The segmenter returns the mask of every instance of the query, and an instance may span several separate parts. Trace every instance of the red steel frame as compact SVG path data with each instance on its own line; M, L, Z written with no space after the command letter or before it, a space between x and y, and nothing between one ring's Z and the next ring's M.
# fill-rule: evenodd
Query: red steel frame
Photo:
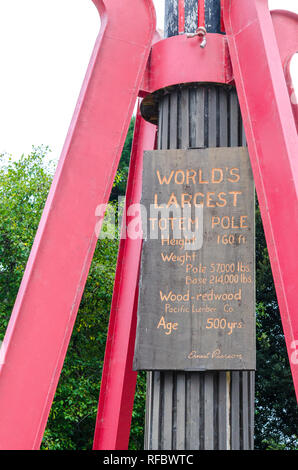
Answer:
M96 223L95 212L97 206L108 202L115 174L150 50L155 28L155 11L151 0L120 0L95 0L95 4L101 16L101 27L58 167L38 230L2 347L5 363L1 366L0 395L0 449L38 449L40 445L79 305L96 243L95 227Z
M94 450L103 449L112 449L125 450L128 446L130 427L137 375L137 373L132 371L132 366L135 340L138 294L138 277L142 243L142 238L132 239L127 233L127 227L135 214L130 214L134 207L137 213L141 197L142 179L142 158L144 150L154 150L156 135L156 127L143 119L138 108L136 120L131 158L124 213L125 214L120 242L109 326L104 365L100 390L100 395L94 440Z
M297 131L298 133L298 104L294 89L290 71L291 60L293 56L298 50L298 15L288 11L278 10L273 10L271 14L272 19L281 59L289 94L291 99L291 104L296 124Z
M267 0L224 0L224 19L235 80L247 139L249 152L263 223L285 337L296 394L298 400L298 364L296 348L298 336L297 289L298 196L298 161L297 157L298 143L297 130L285 77L283 64L278 43L289 42L286 38L292 36L292 55L298 50L298 15L293 14L283 15L281 36L277 38ZM295 26L291 26L291 21L285 17L290 17ZM277 12L275 22L278 28Z
M288 65L297 43L290 38L297 32L297 16L274 13L270 15L266 0L224 0L224 24L228 35L206 34L208 48L201 49L197 38L188 39L183 35L160 41L152 46L150 58L145 69L155 29L154 11L151 0L121 0L94 0L101 15L102 25L70 129L36 237L4 341L4 362L0 377L0 449L37 449L40 444L64 359L95 246L95 210L98 204L107 204L137 93L141 96L171 85L193 81L224 83L236 82L262 214L290 359L293 341L298 340L298 321L295 313L296 259L294 255L298 232L297 202L298 164L294 158L297 151L296 107L290 103L286 80L289 88ZM132 369L136 317L138 272L142 241L123 238L120 244L93 449L127 449L136 377ZM142 119L138 109L126 199L127 207L140 201L143 150L154 148L156 128ZM297 362L291 361L294 384L298 391ZM276 35L286 39L277 46ZM122 231L126 234L126 222ZM288 199L284 198L286 188ZM229 51L233 66L232 72Z
M221 1L221 24L220 22L221 26L221 32L225 32L225 28L223 16L223 1Z
M180 34L184 33L185 29L185 0L178 0L178 30L179 34Z
M204 1L198 0L198 27L202 26L205 27L205 5Z

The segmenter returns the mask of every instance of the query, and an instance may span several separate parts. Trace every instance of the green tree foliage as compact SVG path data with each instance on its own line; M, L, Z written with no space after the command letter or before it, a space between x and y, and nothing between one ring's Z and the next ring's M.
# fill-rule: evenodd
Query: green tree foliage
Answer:
M297 432L298 416L298 411L288 357L286 349L280 316L270 264L268 252L263 229L259 208L257 204L256 213L256 282L257 288L256 292L257 308L257 358L256 389L255 446L259 449L298 449L298 436Z
M69 347L49 418L42 445L42 449L91 449L95 423L106 339L118 248L118 239L103 238L98 241ZM42 212L53 176L53 165L48 163L48 147L36 148L28 155L16 161L5 155L1 156L0 178L0 335L2 341L22 277ZM133 415L131 438L131 448L142 448L142 434L144 414L145 377L141 375L138 381L136 404ZM120 165L114 185L114 194L118 196L122 193L123 185L127 178L128 162L127 149L131 144L133 128L131 123L128 140L125 145L124 160Z
M43 442L43 449L91 449L98 401L100 380L103 363L106 333L108 325L109 311L111 301L117 252L117 240L102 239L97 245L83 296L61 376L51 411Z
M106 338L119 240L106 238L98 241L82 300L42 444L42 449L91 449L98 401ZM261 449L297 449L297 431L298 413L275 293L267 250L259 210L257 206L256 228L257 288L257 362L256 391L256 448ZM40 146L16 162L6 156L1 157L0 168L0 341L3 337L11 312L53 176L53 167L48 162L48 148ZM132 422L130 448L140 450L143 446L144 410L146 387L146 373L139 374ZM111 199L116 208L118 195L124 195L133 130L132 122L127 138Z
M117 173L116 178L116 183L112 189L110 200L112 201L116 201L118 197L125 195L126 189L127 178L129 166L130 156L133 138L134 127L135 123L135 117L133 117L130 123L128 131L122 153Z
M44 163L48 148L42 147L33 150L27 157L23 156L19 161L12 161L11 157L7 155L0 156L0 279L0 340L2 340L7 324L23 274L39 221L52 178L50 168L45 168Z

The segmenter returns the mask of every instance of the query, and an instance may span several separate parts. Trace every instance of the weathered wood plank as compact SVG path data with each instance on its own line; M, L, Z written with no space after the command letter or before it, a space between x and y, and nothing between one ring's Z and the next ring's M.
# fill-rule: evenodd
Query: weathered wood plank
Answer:
M185 449L186 441L185 429L186 427L186 403L187 405L186 396L186 380L185 373L181 372L177 372L177 412L176 417L177 415L176 434L176 449L181 450Z
M213 372L205 373L204 382L204 450L212 450L214 447L214 386L214 380L215 378Z
M190 386L189 387L190 395L189 406L187 411L188 415L189 437L188 449L195 450L199 450L200 448L200 404L200 381L202 378L198 373L194 373L189 375Z
M166 140L168 141L169 139L169 148L172 149L176 149L178 144L178 123L177 125L178 119L178 93L176 89L170 96L170 117L169 115L170 122L169 137L167 136Z
M168 140L169 132L168 134L169 118L170 99L169 95L166 95L164 99L165 100L163 108L162 117L162 133L161 148L164 149L168 149Z
M152 372L147 372L147 377L146 384L147 382L146 393L146 408L145 419L144 440L144 450L147 450L151 448L151 444L150 440L152 435L152 404L151 397L153 396L152 383Z
M189 123L188 119L184 119L182 120L181 129L181 148L186 150L189 146ZM189 116L189 89L185 87L181 89L181 102L180 100L181 114L183 116Z
M196 89L196 105L197 109L196 112L196 116L195 139L196 137L195 147L199 148L200 147L204 148L205 144L205 127L204 123L205 119L204 113L205 115L205 89L204 87L200 87Z
M195 32L198 26L198 0L187 0L185 3L185 32L191 33Z
M164 407L162 411L164 415L163 420L163 450L172 450L172 433L173 421L172 417L173 409L173 372L166 372L164 376L164 387L163 391L164 395Z
M227 372L220 372L218 380L218 411L218 450L226 450L228 446L227 445L227 428L229 424L228 407L227 386Z
M228 145L228 98L226 90L224 88L220 88L219 91L219 118L220 122L219 127L219 146L222 147L227 147Z
M242 442L243 450L247 450L249 449L249 445L250 429L249 423L248 406L247 407L248 399L248 386L249 388L248 379L248 374L245 370L242 373L242 391L241 389L242 395L242 401L241 399L242 405L242 436L243 434Z
M216 147L217 145L217 90L213 87L208 89L208 143L208 147Z
M234 147L239 145L239 107L237 95L235 90L232 90L229 96L230 102L230 110L229 114L230 124L230 147Z
M232 372L231 375L231 450L240 450L240 376L239 372Z
M152 428L155 432L152 432L152 444L151 450L159 450L160 446L160 403L161 399L160 380L160 372L155 372L153 375L153 394L152 401L153 399L152 406Z

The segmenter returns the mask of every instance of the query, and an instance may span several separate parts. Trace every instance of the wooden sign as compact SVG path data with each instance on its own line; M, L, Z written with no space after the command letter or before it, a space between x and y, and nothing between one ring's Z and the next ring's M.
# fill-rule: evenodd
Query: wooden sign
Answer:
M134 365L134 370L255 370L255 295L254 240L255 236L254 221L254 187L248 152L245 147L181 150L163 150L144 153L143 184L142 198L144 239L141 265L137 331Z

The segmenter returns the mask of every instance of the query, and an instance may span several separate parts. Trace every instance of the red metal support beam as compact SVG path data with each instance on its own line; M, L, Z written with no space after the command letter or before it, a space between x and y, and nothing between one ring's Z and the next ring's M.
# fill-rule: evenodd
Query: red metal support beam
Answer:
M225 32L224 17L224 5L223 0L221 0L221 17L220 21L221 31L223 33Z
M277 10L272 10L271 15L281 57L282 63L292 107L293 112L296 123L297 133L298 131L298 104L293 85L290 68L292 58L298 51L298 15L289 11Z
M107 203L150 50L155 28L155 11L151 0L94 0L101 16L101 28L91 59L54 179L36 236L1 350L4 362L1 367L0 378L0 449L35 449L39 448L71 335L96 243L95 227L96 223L95 210L98 205Z
M127 229L132 221L136 222L140 210L138 206L141 198L142 182L143 152L147 150L153 150L156 136L156 127L143 119L138 109L135 127L127 189L122 231L119 250L107 341L104 366L102 377L99 402L94 441L94 450L127 450L128 446L137 374L132 370L136 329L138 294L138 277L142 243L142 237L132 238Z
M298 227L298 140L295 122L287 87L278 44L267 0L224 0L224 19L235 80L245 128L248 146L272 269L287 347L296 394L298 400L298 363L296 350L298 337L297 291ZM296 34L298 30L298 22L296 18ZM285 27L284 35L288 34Z
M185 0L178 0L178 30L179 34L183 34L185 31Z
M205 27L205 1L203 0L198 0L198 27L202 26Z

